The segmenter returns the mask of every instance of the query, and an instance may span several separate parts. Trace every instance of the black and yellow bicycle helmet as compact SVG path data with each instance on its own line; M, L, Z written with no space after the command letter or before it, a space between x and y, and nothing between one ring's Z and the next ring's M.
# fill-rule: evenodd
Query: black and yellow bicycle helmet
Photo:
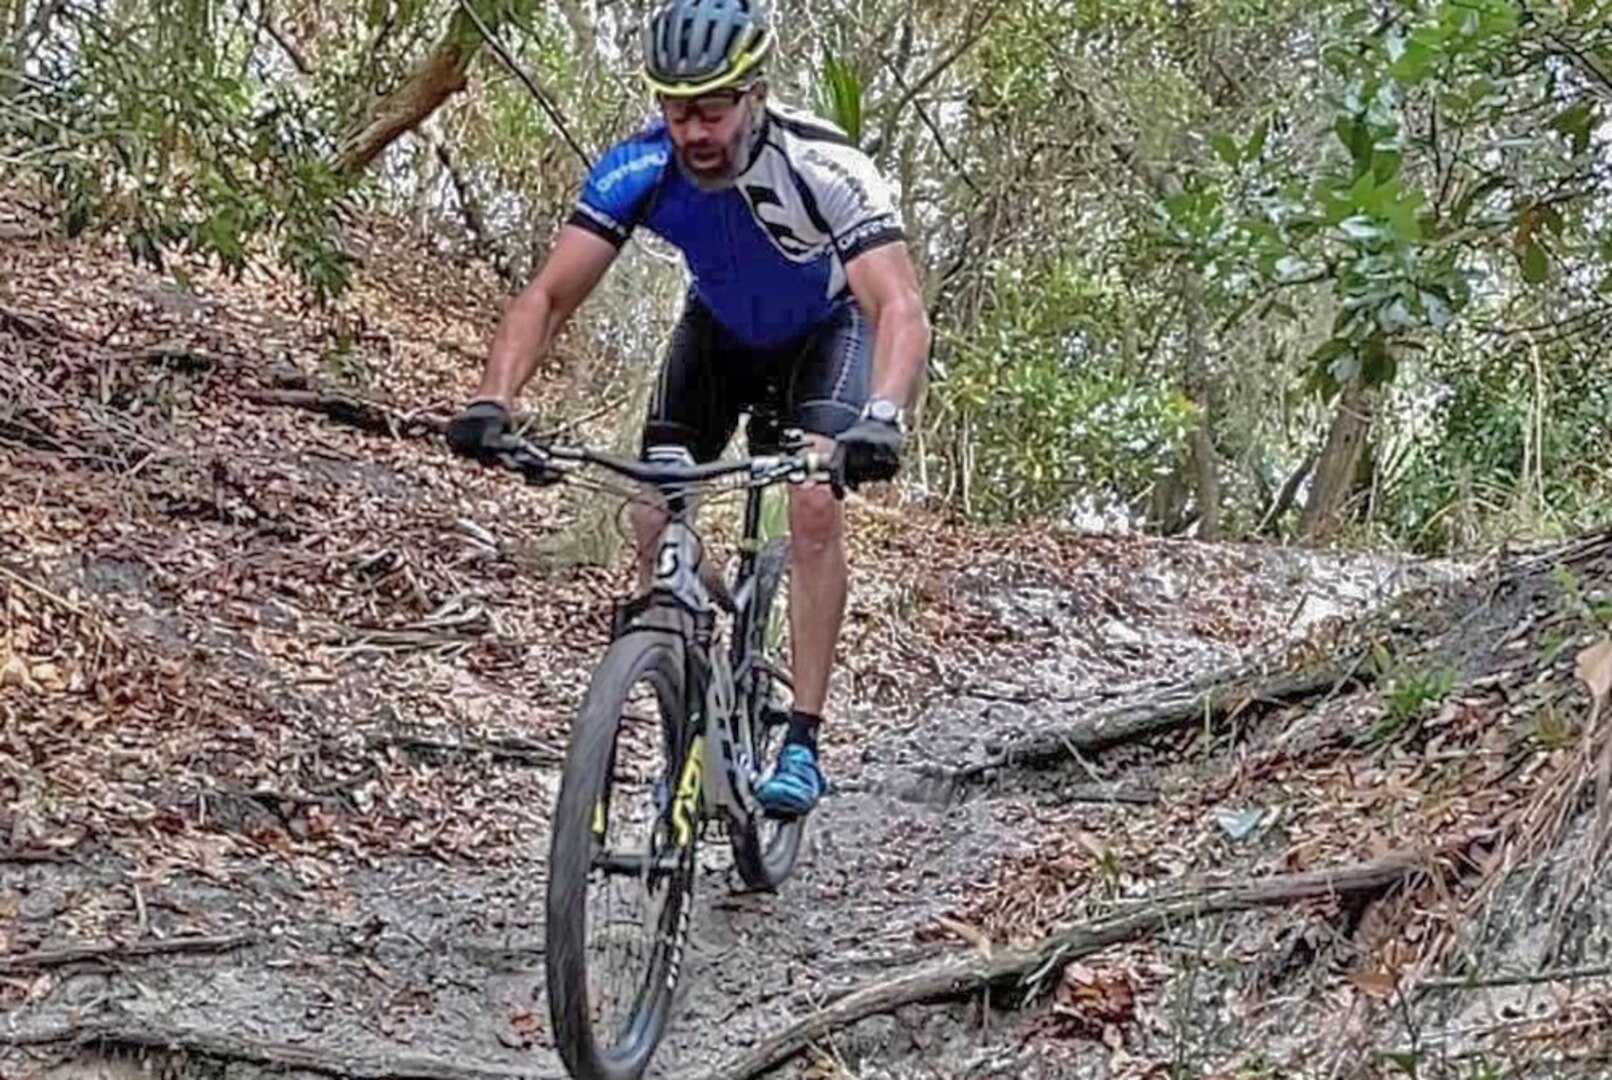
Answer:
M693 97L729 87L746 85L759 74L760 65L775 42L762 0L671 0L660 7L645 26L643 78L656 93L677 97Z

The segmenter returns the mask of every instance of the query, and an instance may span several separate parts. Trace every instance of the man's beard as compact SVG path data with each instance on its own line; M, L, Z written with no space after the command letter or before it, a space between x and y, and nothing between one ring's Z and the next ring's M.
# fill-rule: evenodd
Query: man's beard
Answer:
M704 190L718 190L730 187L748 168L754 159L761 135L760 129L754 118L753 105L748 102L740 107L747 109L746 120L730 144L723 148L722 163L706 168L696 167L690 160L688 149L679 149L676 154L679 165L684 174L695 186Z

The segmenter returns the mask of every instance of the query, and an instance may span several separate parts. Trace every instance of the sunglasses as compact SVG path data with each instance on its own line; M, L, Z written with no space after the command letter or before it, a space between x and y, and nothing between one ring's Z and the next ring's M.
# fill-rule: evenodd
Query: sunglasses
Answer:
M677 98L661 96L659 100L665 119L671 123L684 123L696 119L709 124L719 123L727 118L746 96L745 90L728 89L713 92L694 98Z

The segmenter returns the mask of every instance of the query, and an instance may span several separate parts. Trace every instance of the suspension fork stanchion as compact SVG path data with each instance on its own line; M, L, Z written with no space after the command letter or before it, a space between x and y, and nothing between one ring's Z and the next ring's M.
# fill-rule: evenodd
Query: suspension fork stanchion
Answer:
M747 491L743 521L743 529L739 543L739 564L736 583L751 583L746 601L737 609L730 651L731 661L737 675L746 649L754 615L754 589L756 564L762 545L759 535L765 495L768 488L754 485ZM743 588L735 588L736 598Z

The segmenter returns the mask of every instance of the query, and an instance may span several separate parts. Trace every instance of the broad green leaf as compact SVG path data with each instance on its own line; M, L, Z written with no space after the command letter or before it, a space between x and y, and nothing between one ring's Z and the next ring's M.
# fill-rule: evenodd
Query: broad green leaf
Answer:
M1263 153L1267 141L1269 130L1269 120L1262 120L1256 127L1248 142L1244 155L1245 160L1252 161L1257 161Z
M1240 165L1241 156L1237 144L1231 136L1224 133L1217 133L1211 137L1211 144L1215 152L1225 164L1234 169Z
M1363 351L1359 374L1362 381L1371 386L1381 386L1390 383L1397 375L1397 360L1381 335L1373 338Z
M1414 190L1387 204L1383 215L1389 223L1396 238L1406 243L1418 241L1422 238L1422 227L1418 212L1425 199L1425 194L1420 190Z
M1525 281L1531 284L1540 284L1548 280L1550 268L1548 256L1543 247L1536 242L1529 242L1524 250L1522 261L1522 271Z
M1370 159L1372 140L1369 130L1364 122L1354 117L1343 117L1336 121L1333 129L1336 136L1350 154L1352 159L1363 167Z
M1375 212L1381 204L1378 192L1379 185L1374 175L1368 170L1359 175L1349 190L1349 197L1357 208L1368 213Z
M1397 146L1389 145L1375 148L1372 157L1372 165L1370 174L1378 186L1394 179L1399 173L1402 155Z
M1442 52L1414 35L1405 45L1401 55L1395 59L1391 70L1395 78L1403 83L1414 85L1421 82L1434 72L1442 58Z
M1574 155L1582 154L1589 146L1596 117L1592 101L1585 99L1556 115L1550 122L1550 126L1558 132L1570 138Z

